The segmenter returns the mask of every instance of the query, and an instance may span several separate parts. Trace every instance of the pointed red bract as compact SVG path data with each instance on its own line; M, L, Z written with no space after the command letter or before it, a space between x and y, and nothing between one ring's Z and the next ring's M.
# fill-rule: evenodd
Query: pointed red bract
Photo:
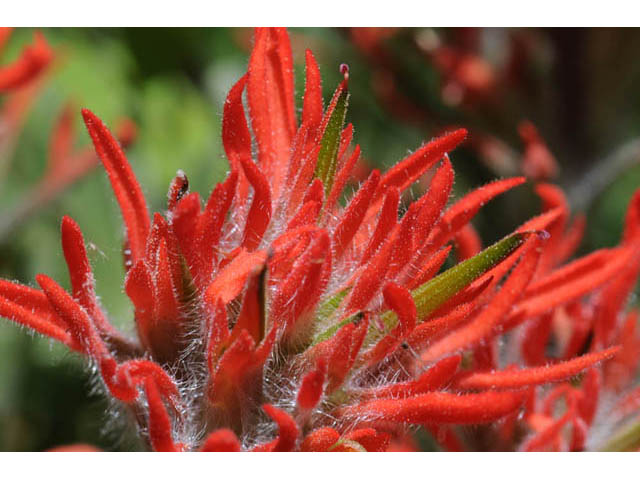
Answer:
M134 262L143 257L146 241L150 227L150 222L145 199L140 186L120 146L100 119L87 109L83 109L82 114L88 131L92 139L95 148L107 172L122 213L127 231L127 236L132 258Z
M156 385L153 379L150 378L145 381L145 390L149 407L149 435L151 444L155 451L162 452L174 452L178 450L172 438L172 432L171 421Z
M262 171L250 160L241 159L241 163L244 173L248 179L253 189L253 197L251 205L244 228L242 246L251 251L256 249L259 245L271 219L272 209L272 205L271 201L272 195L270 185Z
M362 393L363 398L384 398L388 397L397 398L406 398L431 391L438 390L447 384L453 377L457 370L462 358L460 355L454 355L438 362L428 369L414 380L389 385L382 387L369 389Z
M374 170L367 181L361 188L345 210L339 223L337 226L333 236L333 246L336 258L340 258L354 236L364 218L376 188L380 179L380 171Z
M80 345L77 341L68 331L66 326L62 326L48 319L40 314L15 303L0 295L0 316L7 318L21 325L28 327L41 334L49 337L68 345L74 349L81 349Z
M623 249L616 252L605 262L606 255L598 256L594 252L593 257L577 260L575 264L571 264L539 283L531 285L531 294L527 291L525 298L519 302L515 314L521 311L530 316L538 315L555 307L572 301L594 290L618 275L633 255L631 249Z
M256 29L255 42L248 69L247 89L252 128L258 144L258 162L270 181L271 189L274 199L278 197L286 171L286 163L289 158L291 142L296 130L292 58L288 35L285 29L280 28L274 29L260 28Z
M285 412L269 404L263 406L264 411L277 423L279 429L277 438L268 444L257 447L253 451L263 451L284 452L291 451L294 449L299 433L296 422Z
M362 264L369 261L378 248L391 232L397 223L398 216L399 192L398 188L392 187L386 193L374 232L361 259Z
M217 299L221 299L226 304L235 298L241 291L245 285L249 274L258 269L263 265L266 259L266 252L260 251L250 253L242 249L238 254L224 269L220 271L215 279L208 287L205 294L206 300L212 304L216 303Z
M109 324L100 306L95 292L94 277L88 260L83 237L79 227L70 217L64 216L62 222L61 230L62 236L62 246L70 277L73 296L87 312L101 332L117 338L121 338L120 334Z
M524 183L525 179L521 177L507 179L496 181L479 188L466 195L447 210L434 230L431 240L435 246L443 245L447 241L472 219L483 205L496 196Z
M242 102L242 94L246 85L247 79L247 75L243 75L230 90L224 105L222 128L222 136L223 144L227 158L233 171L237 171L240 177L238 181L238 197L239 205L243 206L248 194L248 183L242 172L241 166L243 162L251 161L251 135L247 123Z
M305 50L306 70L306 74L304 98L302 114L302 123L308 126L312 132L319 126L322 120L323 108L321 78L319 69L313 53L309 50Z
M389 187L394 186L398 188L401 192L407 188L432 166L441 159L444 155L452 150L462 142L467 137L467 131L464 129L459 129L444 136L436 139L424 145L411 155L397 164L384 174L378 187L376 197L380 197Z
M319 401L323 393L324 385L326 374L326 364L324 361L320 361L318 367L314 370L308 373L303 377L301 385L297 395L297 403L300 408L308 410L314 408Z
M228 429L220 429L210 433L199 451L206 452L237 452L241 451L241 445L237 437L234 432Z
M394 351L406 337L415 329L417 313L414 301L409 291L402 287L393 283L388 283L383 290L383 294L386 304L397 316L397 324L388 334L378 341L374 347L363 355L363 361L370 365L377 363Z
M619 351L621 347L612 347L603 351L592 353L553 365L517 370L509 370L486 373L475 373L465 378L458 383L461 388L474 389L492 388L503 389L518 388L563 380L576 375L587 368L591 367L597 363L612 357Z
M97 332L93 323L85 311L73 299L67 292L54 281L45 275L39 274L36 279L56 313L65 321L73 338L78 344L82 345L86 354L98 359L109 355L107 348Z
M523 395L518 392L490 392L474 394L460 395L452 393L434 392L403 399L392 399L374 400L341 409L338 415L348 418L352 416L363 416L373 423L377 421L416 424L431 424L435 423L452 424L469 424L490 422L498 419L516 410L522 405Z
M346 184L348 179L351 175L360 157L361 152L359 144L358 146L357 144L353 152L337 172L330 192L327 201L326 208L329 212L334 208Z
M234 170L223 183L217 185L212 192L203 212L200 217L195 230L195 236L197 244L197 252L199 256L199 261L197 267L199 274L196 278L196 282L202 290L210 281L210 277L214 267L214 261L216 257L216 253L222 234L222 229L232 202L238 181L239 173Z

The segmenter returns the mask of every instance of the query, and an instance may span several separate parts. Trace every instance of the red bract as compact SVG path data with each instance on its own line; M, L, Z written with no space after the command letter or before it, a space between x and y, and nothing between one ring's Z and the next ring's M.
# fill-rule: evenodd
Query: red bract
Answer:
M547 211L485 250L469 222L487 201L525 182L523 178L502 179L475 190L446 209L454 174L448 155L468 134L463 128L426 143L383 175L374 170L344 207L337 202L361 152L350 148L354 129L345 123L349 94L347 68L327 108L323 109L318 66L309 51L301 122L296 118L291 50L285 29L257 29L248 71L232 88L225 104L222 137L231 170L226 180L214 188L203 209L198 193L189 193L187 176L180 170L169 187L167 215L149 215L141 187L118 142L94 113L82 110L85 123L114 190L125 225L125 290L134 305L138 339L128 339L111 326L97 299L93 277L79 227L67 216L62 221L63 249L71 277L71 295L44 274L36 277L42 291L0 281L0 314L80 351L97 366L105 392L136 413L132 415L153 449L220 451L379 451L407 444L408 425L422 425L449 449L481 448L474 437L456 430L455 425L482 424L504 443L493 448L534 449L564 445L560 436L566 423L573 426L572 448L585 448L598 407L593 399L601 389L598 361L614 374L616 387L636 367L639 342L623 337L636 334L632 319L620 330L618 315L638 273L637 233L638 201L632 207L623 245L559 267L578 244L580 228L567 227L569 214L562 192L551 186L538 186ZM514 329L507 354L518 353L512 342L523 341L524 368L499 368L497 340L503 332ZM440 161L427 192L398 217L401 194ZM564 397L569 407L557 421L552 407L541 412L540 397L550 405ZM454 242L460 262L438 275L452 248ZM546 353L552 337L563 350L556 361ZM583 383L546 386L585 372ZM528 427L533 435L521 446L517 441ZM593 346L584 345L591 329L595 330ZM242 103L246 89L248 112ZM61 140L53 150L64 150Z

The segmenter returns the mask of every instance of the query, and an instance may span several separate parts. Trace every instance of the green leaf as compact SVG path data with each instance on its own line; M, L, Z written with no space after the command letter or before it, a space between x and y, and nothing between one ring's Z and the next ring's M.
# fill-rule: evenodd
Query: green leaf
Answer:
M347 88L342 88L326 126L322 139L314 176L321 179L323 183L325 191L325 196L328 196L332 186L337 164L337 158L342 130L344 125L348 103L349 94Z
M502 261L524 242L529 234L525 233L514 233L482 251L473 257L457 264L414 290L412 296L416 305L418 319L422 319L434 311L452 297Z
M312 343L312 345L322 342L331 338L338 330L344 326L349 323L358 323L362 319L364 315L361 311L353 315L352 315L338 323L328 328L320 334L315 337Z
M316 324L320 325L329 319L334 312L351 289L351 287L347 287L330 298L320 305L318 308L316 316Z
M514 233L482 251L477 255L458 264L432 279L411 292L413 298L416 305L418 321L422 320L485 273L496 266L523 244L530 233ZM358 319L356 314L328 328L316 337L312 343L314 345L330 338L343 326ZM381 314L381 319L387 331L393 329L397 323L397 315L390 310ZM330 302L334 302L332 313L337 307L347 291L345 290L339 294L341 298L334 297L323 305L321 309ZM370 331L366 342L370 343L382 333ZM325 319L330 317L326 314ZM370 328L375 329L372 325Z
M638 422L615 436L604 446L603 451L615 452L632 451L640 447L640 422Z

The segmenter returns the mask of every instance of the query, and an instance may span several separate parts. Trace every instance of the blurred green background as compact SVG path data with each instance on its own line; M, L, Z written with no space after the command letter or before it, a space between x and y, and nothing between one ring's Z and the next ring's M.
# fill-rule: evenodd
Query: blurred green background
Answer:
M351 99L348 118L355 125L355 141L362 146L367 166L388 167L449 125L468 126L472 137L488 136L502 141L513 158L504 168L494 168L472 147L461 148L452 155L458 196L505 173L517 173L522 148L516 125L525 118L534 122L561 166L560 184L569 192L572 203L588 214L588 227L581 252L617 243L627 203L640 182L637 151L613 160L608 156L636 138L640 125L640 62L640 31L632 29L404 29L374 33L347 29L291 29L299 106L303 89L304 48L312 48L322 71L325 102L340 79L338 65L349 63ZM187 172L193 190L206 195L228 170L220 139L222 105L228 88L245 72L252 35L251 29L154 29L42 29L59 56L58 66L30 112L0 189L1 215L9 215L44 172L49 137L54 121L67 100L76 104L76 139L78 148L90 142L80 122L79 107L89 107L111 126L122 116L132 117L138 127L138 138L127 153L153 211L164 209L167 186L178 168ZM85 442L110 450L137 448L119 428L107 428L106 401L90 392L90 374L81 358L44 339L36 337L5 320L0 320L0 450L42 450L64 444ZM121 246L123 228L118 208L103 170L96 169L0 238L0 275L34 286L35 273L46 273L68 287L67 273L60 247L59 225L62 215L71 215L83 228L101 299L114 325L133 333L132 308L124 294ZM474 221L486 245L501 237L540 209L530 183L491 202ZM428 50L441 44L486 63L500 80L486 93L463 99ZM1 65L11 61L32 38L33 30L16 28L0 59Z

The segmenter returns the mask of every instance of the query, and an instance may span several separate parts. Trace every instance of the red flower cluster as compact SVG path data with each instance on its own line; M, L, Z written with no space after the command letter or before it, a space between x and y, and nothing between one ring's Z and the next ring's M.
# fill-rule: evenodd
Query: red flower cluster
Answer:
M93 112L82 110L86 126L109 177L126 225L125 290L134 305L138 339L129 339L111 326L95 295L94 280L79 227L68 216L62 220L62 245L71 280L71 294L45 275L36 276L41 291L0 280L0 314L80 351L96 365L107 393L120 402L155 450L378 451L401 448L411 425L425 426L446 449L579 449L599 447L601 408L613 406L606 420L624 421L634 414L640 395L636 390L615 406L608 399L632 384L640 350L635 313L625 314L626 302L640 270L640 193L633 197L621 246L600 250L563 266L579 244L584 221L569 222L569 209L560 189L543 183L537 186L545 211L485 250L469 222L486 201L524 182L523 177L497 181L472 192L446 208L455 176L448 155L468 134L460 129L427 143L382 175L375 169L343 208L338 201L360 155L360 147L351 148L353 128L344 124L348 101L348 69L325 110L318 68L312 53L306 51L306 79L301 122L296 118L291 47L284 29L258 29L247 73L232 88L225 103L222 136L231 171L225 181L215 187L203 207L198 193L190 193L186 176L180 171L169 187L167 212L150 218L142 191L117 141ZM398 217L403 192L438 163L427 192ZM454 243L459 263L439 274L452 249ZM473 431L456 430L456 425L484 424ZM250 125L243 105L245 91Z

